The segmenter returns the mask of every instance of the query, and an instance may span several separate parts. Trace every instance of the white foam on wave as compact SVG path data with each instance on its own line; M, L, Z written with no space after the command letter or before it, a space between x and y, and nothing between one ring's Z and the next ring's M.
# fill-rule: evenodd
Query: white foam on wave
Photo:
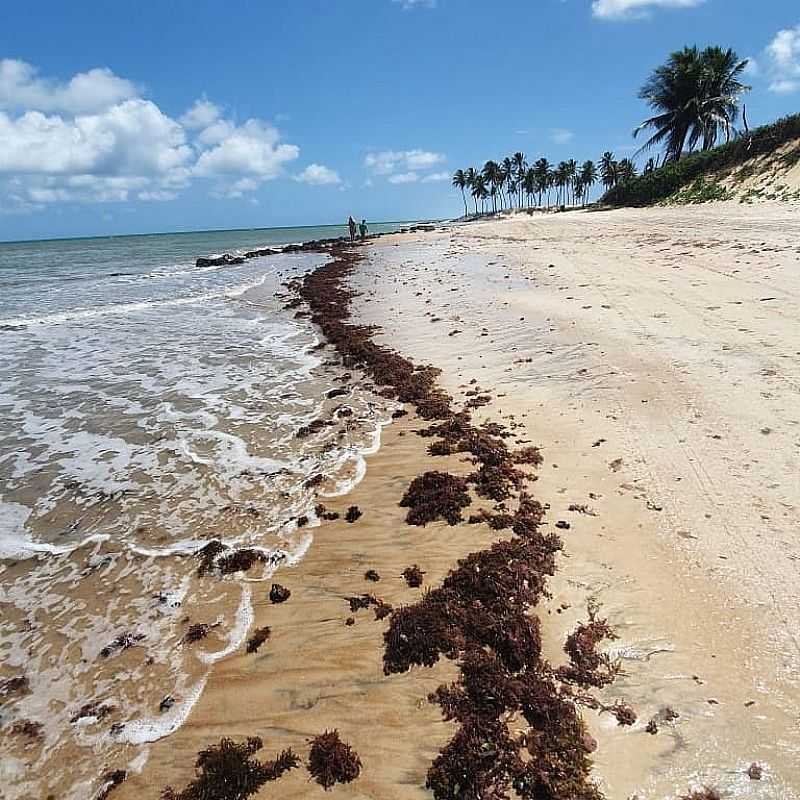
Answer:
M198 653L198 659L207 664L213 664L236 651L244 641L254 620L254 614L252 604L252 593L249 585L243 584L242 589L241 599L236 612L234 623L229 633L227 645L222 650L215 652L202 651Z
M125 723L121 730L113 736L115 740L135 745L140 745L155 742L177 731L184 723L201 696L208 678L208 674L188 689L182 701L176 703L168 710L162 713L157 717L144 717Z

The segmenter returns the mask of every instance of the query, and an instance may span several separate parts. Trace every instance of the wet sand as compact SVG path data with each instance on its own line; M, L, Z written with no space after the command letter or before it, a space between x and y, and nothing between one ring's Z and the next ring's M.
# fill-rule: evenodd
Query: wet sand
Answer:
M623 661L625 673L605 695L630 701L640 716L633 728L619 728L610 716L585 715L600 746L595 756L597 778L610 799L675 797L692 786L707 782L737 797L800 797L797 661L798 599L796 591L797 390L800 378L793 341L800 290L797 212L786 206L722 206L517 218L428 233L382 238L371 246L352 283L364 293L352 306L355 320L381 324L380 340L415 360L440 366L442 387L462 399L473 378L495 398L482 412L488 418L525 424L518 441L542 446L545 459L534 496L550 505L548 524L569 523L551 600L541 609L547 652L556 662L565 636L595 599L620 636L610 647ZM399 577L404 567L417 562L426 572L425 586L437 584L457 558L501 538L483 525L408 527L398 501L412 479L426 468L464 470L458 457L437 458L432 468L423 440L409 432L421 424L411 416L385 430L381 450L368 458L367 477L350 495L325 505L340 512L355 504L365 512L356 523L325 522L303 560L275 577L293 593L283 605L270 605L265 584L256 585L255 626L270 625L273 637L256 655L237 654L220 662L185 727L151 747L148 763L114 792L114 798L156 797L167 783L180 790L192 776L196 753L223 737L263 736L265 759L288 745L305 755L307 738L333 726L357 749L365 767L357 782L334 788L338 797L430 797L423 784L431 760L455 730L425 696L456 672L450 662L386 678L381 668L385 622L376 622L370 609L351 614L346 597L369 591L396 606L421 596ZM323 791L299 769L256 796L306 797ZM752 782L745 772L753 761L765 766L764 780ZM368 568L382 575L378 584L363 579ZM660 732L651 736L644 727L655 716ZM664 721L666 707L678 712L677 720Z

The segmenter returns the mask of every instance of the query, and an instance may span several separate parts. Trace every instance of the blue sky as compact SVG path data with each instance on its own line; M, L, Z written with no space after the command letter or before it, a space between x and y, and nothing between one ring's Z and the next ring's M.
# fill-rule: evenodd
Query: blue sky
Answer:
M647 75L672 50L687 44L721 44L754 59L747 105L751 126L800 110L800 6L790 0L592 0L256 0L224 3L193 0L129 3L88 0L74 3L6 0L0 34L0 239L340 222L349 214L374 220L454 215L462 205L448 183L451 171L521 150L531 157L597 159L606 148L627 156L634 151L631 131L647 112L636 92Z

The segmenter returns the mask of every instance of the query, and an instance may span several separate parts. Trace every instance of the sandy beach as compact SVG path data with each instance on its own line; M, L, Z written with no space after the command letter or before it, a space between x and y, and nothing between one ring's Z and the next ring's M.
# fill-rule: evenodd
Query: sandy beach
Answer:
M622 728L610 714L584 713L597 747L594 777L610 799L674 797L694 786L713 785L732 796L793 798L798 796L797 645L798 616L796 526L797 388L800 384L793 333L800 298L797 212L790 206L721 204L702 207L526 216L382 238L370 244L352 279L354 321L380 325L376 339L412 359L441 368L440 384L459 401L478 385L493 398L476 416L515 425L518 443L539 445L545 458L532 489L566 544L547 602L539 608L546 657L560 664L564 639L595 601L619 636L606 647L625 671L603 694L604 701L625 700L639 715L635 725ZM381 449L369 458L366 479L349 495L326 506L341 512L356 504L364 513L355 523L325 522L302 562L277 574L293 595L281 606L257 596L255 626L270 625L272 638L257 655L237 654L217 664L204 694L183 729L151 747L146 767L115 790L115 797L156 796L167 783L179 789L192 777L195 753L222 737L263 736L265 758L288 746L305 753L307 738L334 726L359 753L365 767L359 780L335 790L340 797L430 797L423 784L430 762L455 729L425 697L455 673L451 662L386 678L381 667L385 622L375 621L371 609L351 613L347 598L369 591L396 607L417 600L421 590L406 587L401 570L416 562L426 571L424 587L437 585L457 559L501 537L484 525L408 527L397 503L411 480L425 468L464 473L462 457L430 457L415 431L423 423L412 415L386 428ZM280 780L280 794L296 798L322 791L299 769ZM764 767L760 782L746 774L752 762ZM381 575L377 584L364 579L368 568Z

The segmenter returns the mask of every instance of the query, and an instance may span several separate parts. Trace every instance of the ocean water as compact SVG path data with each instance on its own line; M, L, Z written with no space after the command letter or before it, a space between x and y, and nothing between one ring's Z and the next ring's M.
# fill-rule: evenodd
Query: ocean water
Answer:
M252 597L274 573L302 556L313 540L314 505L326 496L345 494L364 474L364 454L374 449L394 406L361 386L359 376L344 376L308 321L286 309L285 281L308 272L324 260L317 254L280 254L225 267L195 268L197 256L240 251L344 234L340 227L141 236L0 244L0 682L23 676L28 685L1 697L0 778L6 797L89 797L98 791L108 770L142 768L149 743L177 729L201 694L211 663L242 645L250 623ZM197 575L196 551L211 539L260 549L272 557L247 572L225 577ZM321 416L333 422L310 437L297 438L297 430ZM189 646L183 638L191 624L208 624L208 637ZM347 394L328 399L332 388L346 388ZM321 482L312 489L306 482L319 474ZM117 648L121 636L134 646Z

